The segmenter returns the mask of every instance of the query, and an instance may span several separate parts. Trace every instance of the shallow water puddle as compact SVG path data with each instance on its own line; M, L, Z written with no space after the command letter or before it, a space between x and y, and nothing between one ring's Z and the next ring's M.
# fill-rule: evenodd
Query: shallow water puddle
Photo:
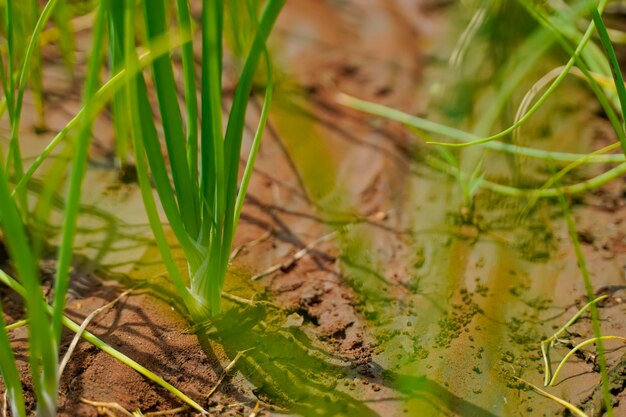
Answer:
M354 291L355 307L368 330L373 348L368 372L362 369L350 392L377 415L445 415L478 416L555 415L561 407L528 389L514 377L522 377L540 386L543 378L540 341L569 318L584 293L567 234L560 219L559 208L552 202L542 202L526 213L526 202L479 192L469 210L458 183L423 163L428 150L403 142L407 139L384 123L351 113L335 103L332 95L336 88L362 96L372 96L364 71L371 75L372 68L357 66L347 73L328 64L318 64L333 81L333 87L314 85L312 97L297 89L289 89L276 100L272 116L272 135L282 143L322 225L339 233L334 242L342 280ZM569 379L549 391L577 403L587 396L599 379L590 374L590 366L580 361L571 367L569 374L588 373L588 377ZM527 172L520 170L521 160L490 154L488 172L492 176L533 184L541 168L536 164ZM561 137L571 137L585 121L585 115L573 119L549 121L548 127L533 124L531 129L554 134L542 147L553 148ZM463 154L460 166L472 170L483 152L472 150ZM307 58L305 48L299 56L293 46L289 51L298 77L309 78L298 69ZM596 288L624 280L619 273L597 276ZM553 106L566 108L580 94L574 87L568 99ZM387 101L401 104L411 92L394 93ZM592 139L586 134L584 140L572 144L573 150L581 151ZM383 78L389 69L379 65L375 79ZM380 58L371 62L374 67L385 61L385 50ZM377 213L385 214L374 222L367 218ZM350 55L336 65L358 59ZM354 35L355 44L368 35Z
M334 172L339 178L344 162L367 178L382 174L375 170L385 165L373 163L353 149L337 151L334 141L339 140L327 127L305 122L299 115L285 110L294 106L276 104L273 116L274 129L286 147L305 187L315 190L314 206L328 229L333 229L333 219L339 213L355 219L334 227L340 235L335 241L343 279L353 290L357 309L374 341L370 372L361 372L355 396L363 401L371 411L378 414L489 416L527 415L535 410L550 416L561 408L530 391L514 377L522 377L540 385L542 365L540 344L552 327L567 321L566 309L583 294L580 279L571 269L571 259L562 259L563 251L571 250L561 223L551 221L559 213L554 204L540 203L530 214L520 218L524 205L516 200L482 195L477 199L473 219L464 219L461 210L463 200L454 181L415 162L422 175L416 176L411 169L401 181L407 188L392 189L380 184L381 210L389 207L389 201L403 201L389 209L386 221L365 222L360 202L364 193L353 193L344 181L319 180ZM574 381L560 385L550 391L565 398L580 398L591 386ZM331 149L338 164L320 164L317 156ZM372 375L387 397L366 387ZM305 140L307 153L294 152ZM368 135L362 127L355 134ZM339 191L341 197L327 199ZM609 282L617 277L604 277ZM380 152L378 158L387 158Z
M478 192L470 208L457 182L427 164L428 157L441 155L416 143L415 137L394 125L344 109L335 102L334 93L343 91L419 113L430 106L427 89L435 90L442 57L423 56L440 21L416 11L411 1L316 2L292 0L278 27L276 62L287 74L280 74L275 101L235 244L238 249L224 291L250 301L224 301L224 314L195 330L207 358L217 346L231 359L241 355L236 368L258 399L273 405L276 412L307 416L378 416L403 415L504 416L555 415L561 407L527 389L515 376L542 385L540 341L561 325L580 307L584 292L575 259L554 202L540 202L526 214L524 201ZM106 271L103 277L130 286L141 284L152 296L166 302L163 314L182 314L151 238L138 189L121 183L114 173L93 164L88 174L76 250L88 260L82 267ZM564 374L565 382L549 391L576 403L588 396L600 379L593 372L593 363L579 358ZM538 166L525 173L520 160L492 154L486 160L489 174L523 183L536 183ZM596 288L624 283L621 261L591 259ZM587 119L534 124L528 129L548 131L545 148L557 147L560 137L571 137ZM482 157L481 151L463 152L459 165L471 170ZM285 266L253 283L249 278L283 262ZM587 206L581 228L590 229L596 214ZM56 202L49 222L60 224L62 203ZM586 150L592 135L585 135L585 140L572 144L572 150ZM560 107L582 99L574 88ZM588 321L576 326L578 335L589 334ZM434 60L433 67L422 68L421 61ZM292 262L294 253L304 250L306 255ZM618 233L606 240L619 246ZM564 352L560 351L553 357L553 367ZM613 314L622 307L614 299ZM180 256L180 270L187 268Z
M493 231L494 238L470 224L455 225L453 215L448 208L455 192L453 183L440 175L431 172L432 178L408 178L410 189L406 203L389 214L390 220L382 225L358 223L337 228L341 236L337 241L343 278L353 288L359 310L373 338L375 346L370 366L388 395L396 399L383 404L377 393L366 389L361 394L372 411L385 415L392 409L414 415L434 415L438 413L457 415L509 415L520 407L513 375L520 376L520 369L536 368L540 363L539 342L542 338L539 315L548 305L531 287L530 277L546 269L544 263L535 264L524 257L545 259L550 255L538 244L534 252L521 253L518 249L524 239L532 241L545 237L545 226L534 233L525 229ZM316 168L327 174L334 168L310 163L319 159L307 155L316 155L332 146L328 133L310 137L317 127L310 123L306 129L308 136L304 137L289 129L297 115L284 115L280 109L274 112L275 129L290 150L306 139L308 147L318 148L309 154L290 153L305 185L317 190L319 186ZM325 199L317 206L321 217L357 211L357 204L353 207L334 198L330 214L324 212ZM335 160L355 162L348 151L343 159L334 153ZM366 176L372 173L366 162L358 167ZM335 191L334 187L319 194L325 196ZM344 201L355 197L344 191ZM498 215L514 216L514 211ZM290 121L281 126L282 117ZM302 130L303 123L295 124Z

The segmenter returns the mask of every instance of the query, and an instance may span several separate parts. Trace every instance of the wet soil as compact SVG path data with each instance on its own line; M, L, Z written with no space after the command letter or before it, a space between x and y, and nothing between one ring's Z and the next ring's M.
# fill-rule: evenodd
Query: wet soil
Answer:
M211 322L191 328L166 281L158 253L151 243L140 196L131 176L122 182L114 170L111 119L105 115L96 125L78 246L79 254L67 315L78 322L128 288L140 287L94 320L89 330L190 395L214 415L253 415L255 407L266 414L371 416L424 415L482 416L560 415L563 410L512 378L520 376L540 386L542 367L539 343L585 304L585 291L558 207L553 203L539 204L522 223L516 221L524 203L483 193L476 197L475 215L469 215L454 180L424 164L428 150L405 128L341 107L335 98L338 91L383 103L410 113L428 113L430 81L443 60L438 37L445 30L445 2L401 0L331 1L289 0L272 39L279 82L271 116L240 223L226 293L254 301L250 304L224 301L224 314ZM610 297L600 308L604 333L625 336L623 290L626 260L625 181L619 180L578 200L574 212L595 288L605 288ZM61 416L96 416L99 410L80 399L118 404L126 410L163 411L181 407L180 401L83 340L63 376L59 400ZM35 155L78 108L78 81L66 78L55 50L47 50L48 132L33 136L34 112L25 112L25 134L32 138L27 154ZM567 366L554 393L591 410L598 407L596 366L590 350ZM623 366L621 344L609 344L609 360L616 402L623 398ZM580 141L600 148L607 140L605 125L589 108L583 112L581 124L600 126ZM12 334L27 386L26 331L17 329ZM589 319L583 319L570 332L571 343L592 337ZM3 293L3 305L13 320L20 318L20 301L14 294ZM236 367L208 398L225 368L240 353ZM256 98L248 122L253 130L261 98ZM62 215L60 202L49 221L57 224ZM78 58L86 54L88 44L80 37ZM555 124L554 128L566 136L568 129ZM626 415L624 403L615 415Z

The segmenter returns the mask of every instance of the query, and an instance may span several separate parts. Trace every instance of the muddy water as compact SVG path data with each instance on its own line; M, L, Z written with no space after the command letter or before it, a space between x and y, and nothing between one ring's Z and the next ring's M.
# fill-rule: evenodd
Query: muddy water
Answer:
M197 330L202 346L219 346L230 359L243 352L236 369L256 397L273 406L265 409L305 416L529 416L556 415L561 407L537 395L514 378L519 376L540 386L543 379L539 342L567 320L584 302L584 291L570 243L555 202L541 202L526 212L526 202L479 191L469 201L457 181L428 164L429 158L442 156L402 127L343 108L334 99L339 91L484 133L497 121L482 115L492 102L494 89L471 91L472 72L451 71L447 61L469 17L453 7L443 8L436 1L386 0L325 1L289 0L272 43L278 81L275 102L235 244L240 248L224 291L255 301L252 306L224 301L225 314ZM174 297L152 242L137 187L120 183L105 163L94 163L89 174L77 250L100 267L125 285L144 284L159 298L171 301ZM617 216L604 209L607 200L616 201L623 191L618 187L606 191L576 211L581 229L596 242L585 247L597 287L623 284L624 242L619 219L626 219L622 209ZM562 146L560 138L583 134L567 151L585 151L594 141L592 105L577 113L571 109L588 97L573 83L559 101L549 103L551 116L536 119L526 133L548 132L540 146L555 148ZM599 382L592 363L579 359L564 374L570 377L549 392L579 404ZM540 179L540 165L491 154L482 161L491 177L533 183ZM336 233L298 261L253 283L249 277L292 258L294 253L329 233ZM455 154L464 169L473 170L484 155L479 149ZM604 327L618 335L623 311L616 301ZM575 329L580 337L590 334L587 321ZM60 205L53 210L51 223L60 223ZM478 77L484 85L491 75L487 70ZM95 161L108 161L105 156L91 155ZM553 366L564 351L556 352ZM522 99L513 93L509 100Z

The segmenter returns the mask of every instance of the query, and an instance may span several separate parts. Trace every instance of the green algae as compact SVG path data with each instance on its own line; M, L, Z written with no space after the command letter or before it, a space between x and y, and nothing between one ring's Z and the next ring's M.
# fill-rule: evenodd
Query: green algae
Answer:
M409 277L402 292L388 273L389 255L378 246L379 233L369 224L342 225L336 242L343 277L354 292L357 308L375 339L373 361L382 368L385 384L405 396L400 405L406 415L476 415L480 416L509 415L523 403L516 394L522 386L512 377L540 369L540 358L537 354L537 342L543 335L539 317L548 303L528 285L529 272L549 259L555 246L549 221L553 216L551 204L540 205L524 217L520 217L524 205L517 200L479 193L475 201L473 218L464 217L446 207L462 206L463 201L455 190L456 183L431 175L411 178L408 190L398 190L406 196L401 209L411 213L410 222L406 256L392 261L403 264ZM306 139L307 153L289 153L303 186L315 190L309 194L322 219L331 219L337 213L356 213L357 200L336 181L328 179L328 174L337 175L337 154L321 163L319 157L332 147L328 138L319 133L311 120L303 130L304 120L294 121L297 115L289 115L288 105L282 105L272 119L274 128L287 149L293 149ZM325 210L327 200L332 202L332 210Z

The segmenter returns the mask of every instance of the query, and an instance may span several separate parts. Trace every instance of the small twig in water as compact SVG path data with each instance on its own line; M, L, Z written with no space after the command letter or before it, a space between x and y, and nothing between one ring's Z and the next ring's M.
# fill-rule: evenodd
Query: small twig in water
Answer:
M88 400L84 398L81 398L80 402L96 407L99 413L106 413L107 416L116 417L109 409L113 409L131 417L152 417L175 414L183 412L189 409L190 407L184 406L169 410L151 412L143 413L139 410L131 413L119 404L114 402L101 402Z
M229 261L231 261L235 259L244 248L252 247L266 240L270 237L272 236L272 230L268 230L258 238L251 241L243 244L235 248L232 252L230 256Z
M229 293L223 292L222 293L222 297L232 302L243 305L247 305L251 306L255 304L256 303L252 300L240 297Z
M80 401L84 403L92 406L97 408L99 415L105 413L110 416L112 415L108 409L113 409L122 413L130 417L136 417L132 413L127 410L117 403L113 402L106 402L92 401L81 397Z
M287 270L306 255L319 244L328 241L335 237L338 233L337 231L333 231L313 241L303 248L294 254L288 261L274 265L262 272L251 277L251 280L257 280L280 270Z
M234 359L228 364L224 370L216 383L206 396L207 399L211 397L228 374L234 367L243 354L255 348L251 348L243 351L239 351L236 355Z
M222 297L234 303L242 305L250 306L263 305L272 307L277 309L281 308L275 304L268 301L257 301L253 299L249 299L238 296L230 293L222 292Z

